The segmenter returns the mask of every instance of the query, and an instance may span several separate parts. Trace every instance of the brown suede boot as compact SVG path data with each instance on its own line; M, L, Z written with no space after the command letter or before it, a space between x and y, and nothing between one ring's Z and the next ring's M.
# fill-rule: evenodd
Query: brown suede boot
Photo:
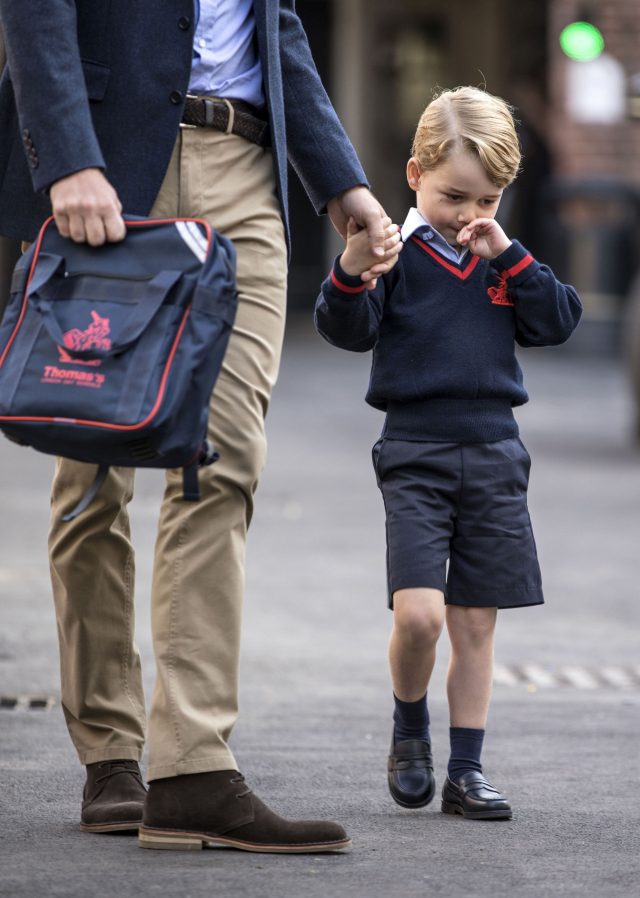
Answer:
M83 831L98 833L118 831L137 831L142 821L143 806L146 795L146 790L143 782L138 763L132 760L108 760L86 765L87 779L84 787L80 826Z
M342 827L335 823L319 821L290 821L276 815L247 787L243 776L233 769L154 780L150 784L144 807L143 823L139 831L140 847L156 849L198 850L208 845L230 847L247 851L278 853L310 853L340 850L351 847L351 842Z

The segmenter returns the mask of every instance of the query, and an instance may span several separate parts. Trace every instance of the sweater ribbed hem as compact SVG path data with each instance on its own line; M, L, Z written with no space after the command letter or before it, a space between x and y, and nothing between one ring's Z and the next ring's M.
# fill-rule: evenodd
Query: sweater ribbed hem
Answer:
M330 277L331 282L334 288L340 293L346 293L350 297L356 294L365 292L365 286L360 275L350 275L345 272L340 263L341 256L336 256Z
M491 442L518 437L519 431L510 402L502 400L458 399L441 398L401 402L389 402L387 406L387 416L383 434L385 438L396 439L460 443Z

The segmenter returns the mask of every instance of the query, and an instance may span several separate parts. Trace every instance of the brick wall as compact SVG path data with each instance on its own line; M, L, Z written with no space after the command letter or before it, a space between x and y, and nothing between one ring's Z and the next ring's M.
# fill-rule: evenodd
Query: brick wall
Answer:
M577 0L549 0L549 49L552 114L550 125L550 136L554 151L556 174L580 177L618 177L640 187L640 119L629 119L614 125L573 123L568 115L566 100L566 59L559 48L558 37L562 28L577 17L581 8L590 7L593 15L592 21L600 28L605 40L605 50L622 64L627 79L640 71L640 0L602 0L585 4Z

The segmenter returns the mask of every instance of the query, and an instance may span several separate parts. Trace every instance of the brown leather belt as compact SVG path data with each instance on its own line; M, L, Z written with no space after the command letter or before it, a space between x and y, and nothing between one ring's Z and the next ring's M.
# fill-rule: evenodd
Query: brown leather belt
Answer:
M209 127L222 132L235 134L264 147L271 145L268 123L259 117L255 108L240 100L232 99L187 95L181 124L198 127Z

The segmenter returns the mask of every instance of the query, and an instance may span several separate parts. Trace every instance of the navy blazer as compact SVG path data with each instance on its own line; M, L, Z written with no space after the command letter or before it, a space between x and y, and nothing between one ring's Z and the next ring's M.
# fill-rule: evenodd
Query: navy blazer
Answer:
M126 213L146 215L152 207L168 165L177 134L190 75L195 18L193 0L27 0L0 0L0 20L4 33L8 61L0 83L0 234L20 239L33 239L51 207L45 190L55 181L82 168L101 167L117 190ZM254 0L257 38L271 129L278 192L287 226L287 157L291 162L318 213L339 192L367 181L363 170L320 81L293 0Z

